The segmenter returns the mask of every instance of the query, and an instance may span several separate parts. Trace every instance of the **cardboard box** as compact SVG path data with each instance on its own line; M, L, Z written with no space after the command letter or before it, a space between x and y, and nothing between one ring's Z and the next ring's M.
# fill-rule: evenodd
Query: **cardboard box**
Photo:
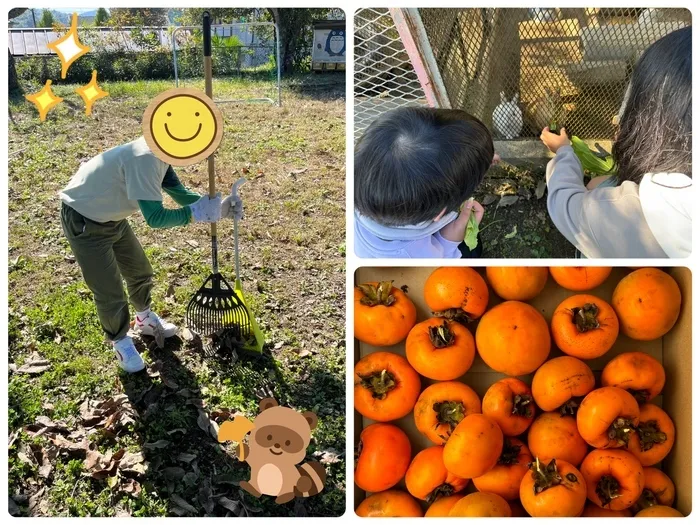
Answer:
M599 359L587 361L596 376L598 388L600 372L607 362L620 353L632 351L642 351L650 354L663 364L666 374L666 382L662 395L655 399L673 419L676 429L676 440L673 449L660 467L671 477L676 487L676 508L687 516L691 511L692 480L691 471L692 459L691 422L692 406L691 384L692 356L691 331L691 272L685 267L664 269L677 281L683 297L681 313L675 327L661 339L645 342L632 340L621 334L612 349ZM408 286L408 294L417 308L418 323L431 316L423 298L423 284L434 268L374 268L364 267L357 270L354 281L359 284L370 281L393 280L396 287ZM545 289L529 303L540 311L549 324L554 309L566 298L577 293L560 288L550 276ZM472 387L481 398L490 385L505 376L487 367L477 354L471 369L459 379ZM414 455L432 443L416 430L412 413L402 419L391 422L404 430L411 441ZM614 288L620 280L632 270L625 268L614 268L609 278L599 287L587 292L610 302ZM363 356L378 350L395 352L405 356L403 343L391 347L378 349L355 340L355 362ZM355 446L363 429L372 422L355 412ZM355 485L355 509L366 495ZM489 309L501 301L490 288ZM549 359L563 355L553 344ZM422 377L423 388L435 382ZM521 377L526 383L531 384L531 375ZM485 268L474 268L479 272L485 277ZM469 327L473 334L478 322ZM401 482L396 488L406 489ZM475 491L471 482L468 491Z

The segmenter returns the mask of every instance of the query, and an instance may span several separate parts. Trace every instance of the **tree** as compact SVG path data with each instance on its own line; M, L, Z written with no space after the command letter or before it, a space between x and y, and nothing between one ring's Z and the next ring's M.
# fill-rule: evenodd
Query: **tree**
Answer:
M8 46L8 89L10 93L17 91L21 89L18 81L14 58ZM8 17L8 21L21 16L28 8L14 8L9 10Z
M110 24L121 27L128 26L162 26L167 25L167 9L155 8L110 8Z
M98 8L95 16L94 23L96 27L104 26L108 22L110 18L109 14L105 8Z
M39 22L38 27L49 28L53 27L54 22L54 18L52 12L48 9L43 9L42 16Z

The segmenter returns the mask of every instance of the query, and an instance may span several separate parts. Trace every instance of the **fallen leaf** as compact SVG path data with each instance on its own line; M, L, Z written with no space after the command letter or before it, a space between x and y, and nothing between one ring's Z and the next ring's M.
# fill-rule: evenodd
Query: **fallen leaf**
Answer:
M497 196L492 194L487 194L480 202L483 206L487 206L497 201L498 197Z
M120 487L121 491L130 495L134 497L138 497L141 492L141 486L139 482L132 479L123 481Z
M306 357L313 354L313 353L306 349L302 349L297 355L301 358Z
M274 349L277 350L278 350L284 346L285 342L283 341L279 341L274 345Z
M185 476L186 472L183 468L171 466L172 467L167 467L163 469L163 473L165 477L175 481L180 481Z
M504 207L516 204L519 198L517 195L505 195L503 196L502 196L498 203L497 207Z
M321 463L326 465L333 464L337 463L341 461L340 454L336 450L331 448L331 449L321 451L317 451L312 455L317 458L318 458Z
M102 458L102 454L98 451L94 450L87 450L86 457L84 461L84 468L87 470L92 470L99 463Z
M505 235L504 238L506 239L510 239L516 236L517 234L517 225L514 225L513 229L510 233Z
M175 293L175 288L173 284L170 284L167 289L165 295L166 298L170 298L174 297Z
M199 488L197 497L199 502L205 510L207 514L213 513L215 507L215 503L213 500L213 494L212 490L211 483L208 479L205 479Z
M544 194L547 187L546 179L545 181L544 179L539 182L535 191L535 195L538 200L542 198Z
M70 455L73 455L84 458L87 454L88 448L88 440L85 439L78 443L67 440L60 435L55 435L57 436L47 438L62 451Z
M181 453L177 456L177 460L182 462L189 463L198 457L194 454L184 453L185 452Z
M44 359L40 357L34 357L27 361L21 366L16 369L16 373L33 375L42 373L50 368L51 364L49 360Z
M198 477L194 472L189 472L182 478L182 482L186 485L190 486L194 486L197 483Z
M198 242L193 240L186 240L185 243L194 248L198 248L199 246Z
M195 508L186 501L183 498L176 494L172 494L171 499L176 505L184 510L189 513L194 514L198 513L197 509Z
M156 449L162 449L168 447L171 443L170 441L166 440L160 440L151 443L147 443L143 445L143 448L151 450Z
M194 336L190 330L186 328L181 329L181 336L184 341L189 342L193 341L195 337Z
M126 452L122 458L119 466L120 470L130 471L134 471L143 470L142 474L146 472L143 464L145 460L144 456L142 452Z
M229 499L225 497L220 497L217 501L219 505L236 514L240 513L241 507L240 502Z

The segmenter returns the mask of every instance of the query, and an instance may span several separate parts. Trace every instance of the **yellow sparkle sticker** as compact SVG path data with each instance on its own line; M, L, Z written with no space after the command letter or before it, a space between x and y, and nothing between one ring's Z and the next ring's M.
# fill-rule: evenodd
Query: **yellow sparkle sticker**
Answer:
M98 86L96 78L97 76L97 71L93 70L90 83L75 90L81 97L85 104L85 113L87 116L91 115L93 104L99 99L107 97L109 93L103 90Z
M72 19L71 27L68 33L54 42L47 44L47 47L58 55L62 65L61 78L65 79L69 67L79 58L90 51L90 47L84 45L79 41L77 29L78 15L74 13Z
M52 91L51 86L52 80L47 80L45 85L39 92L25 96L26 99L35 105L39 113L41 122L45 121L48 112L55 106L60 103L63 99L57 96Z

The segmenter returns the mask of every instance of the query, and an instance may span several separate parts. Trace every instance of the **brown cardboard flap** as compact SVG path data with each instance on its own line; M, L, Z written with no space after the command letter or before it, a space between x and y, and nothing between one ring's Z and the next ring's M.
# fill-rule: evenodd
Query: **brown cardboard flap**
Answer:
M633 351L641 351L649 354L663 363L667 374L666 385L662 396L654 400L666 409L676 424L676 445L664 467L676 485L679 510L688 516L691 509L691 473L689 468L691 451L691 368L690 364L691 344L691 319L690 310L691 284L690 271L685 268L672 268L670 273L680 285L683 297L683 306L679 320L672 331L663 338L652 341L635 341L621 334L612 349L602 357L586 362L595 373L598 387L600 372L609 360L621 353ZM425 268L395 267L374 268L362 267L355 272L355 283L393 280L396 287L407 286L407 293L417 308L417 323L431 317L423 296L423 285L435 267ZM541 312L549 325L554 309L566 298L578 293L561 288L550 276L544 290L529 303ZM465 375L458 379L473 388L481 398L492 383L506 376L487 367L477 354L473 365ZM413 454L433 444L416 429L412 413L400 420L392 422L406 432L413 446ZM632 270L628 268L614 268L610 276L600 287L583 293L594 295L610 303L613 291L619 281ZM356 341L356 360L374 351L388 351L405 355L404 343L389 347L378 348ZM489 309L502 301L489 286ZM356 442L362 429L374 421L361 417L361 426L356 422ZM552 343L551 358L563 355ZM422 377L423 388L435 382ZM520 377L530 385L532 375ZM481 274L485 278L485 268L473 268ZM469 327L473 334L476 329L477 321ZM361 501L356 498L355 507Z

